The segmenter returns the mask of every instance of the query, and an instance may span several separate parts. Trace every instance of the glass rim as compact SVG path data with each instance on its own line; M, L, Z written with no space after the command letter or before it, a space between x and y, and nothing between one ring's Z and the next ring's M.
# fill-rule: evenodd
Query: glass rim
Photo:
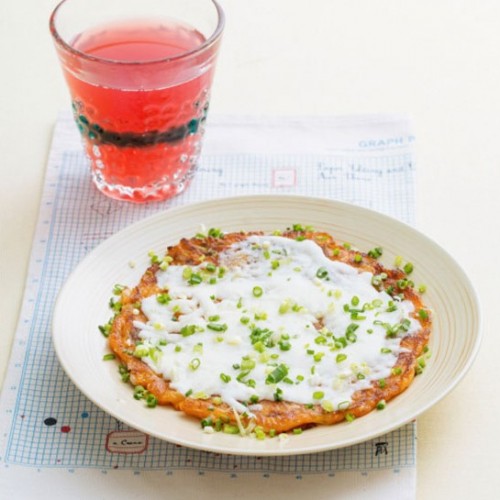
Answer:
M152 64L158 64L178 61L192 56L202 52L209 48L218 41L222 34L225 23L225 17L223 9L216 0L209 0L215 7L217 14L217 26L211 35L199 46L191 50L172 56L162 58L143 61L127 61L105 58L92 55L74 48L61 37L56 27L56 19L59 8L69 0L62 0L53 10L49 20L49 26L51 34L56 44L66 51L78 57L94 62L117 65L130 66L136 66Z

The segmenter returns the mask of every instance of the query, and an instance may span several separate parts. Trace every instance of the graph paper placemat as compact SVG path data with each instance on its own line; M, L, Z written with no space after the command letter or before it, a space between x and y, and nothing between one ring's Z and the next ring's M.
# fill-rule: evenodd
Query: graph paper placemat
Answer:
M51 342L51 314L58 291L78 262L92 249L106 238L127 225L159 211L197 201L241 194L290 193L324 197L355 203L391 215L409 223L414 223L414 137L407 116L378 115L330 118L279 119L214 117L209 123L203 157L195 179L185 193L170 201L141 205L129 204L107 199L92 186L75 127L69 114L63 112L58 119L48 165L21 314L0 405L1 440L0 445L0 484L23 476L25 470L36 470L48 479L57 471L88 477L81 469L91 469L103 476L118 470L137 475L156 472L175 481L191 473L198 478L210 473L233 479L258 475L263 480L278 476L291 476L297 480L320 475L333 480L343 472L354 473L365 482L385 474L394 479L382 487L387 491L404 477L405 490L398 489L399 498L413 498L416 459L415 446L415 424L411 423L391 433L352 447L311 455L260 458L230 456L187 449L147 436L128 427L96 407L75 388L58 364Z

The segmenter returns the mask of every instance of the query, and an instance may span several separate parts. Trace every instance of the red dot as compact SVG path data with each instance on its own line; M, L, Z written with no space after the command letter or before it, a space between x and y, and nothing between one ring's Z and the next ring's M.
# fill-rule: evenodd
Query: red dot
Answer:
M69 433L71 431L71 427L69 426L62 426L61 428L61 432L65 433Z

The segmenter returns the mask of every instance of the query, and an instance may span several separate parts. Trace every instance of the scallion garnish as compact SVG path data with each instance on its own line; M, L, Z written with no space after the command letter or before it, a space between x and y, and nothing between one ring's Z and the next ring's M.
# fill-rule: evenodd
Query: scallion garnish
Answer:
M200 359L198 358L193 358L189 363L189 368L194 371L198 369L201 363Z
M411 274L414 268L413 264L410 262L409 262L405 264L403 268L404 272L408 275Z
M383 252L383 249L380 247L376 247L372 249L371 249L368 253L369 256L375 259L377 259L382 256Z
M423 309L420 309L418 312L418 316L423 320L427 320L429 316L427 311Z
M227 324L223 323L208 323L207 326L207 328L213 331L222 332L226 331L228 327Z
M283 392L281 388L277 387L273 395L274 400L277 401L282 401L283 399Z
M320 279L325 279L327 278L329 274L327 269L323 267L319 267L316 273L316 277Z
M288 375L288 368L285 364L280 364L271 372L267 375L266 380L266 384L275 384L279 382Z
M342 353L341 353L336 356L336 362L339 363L345 361L347 359L347 355Z
M156 407L158 403L158 401L155 395L149 393L146 397L146 403L147 407L152 408Z

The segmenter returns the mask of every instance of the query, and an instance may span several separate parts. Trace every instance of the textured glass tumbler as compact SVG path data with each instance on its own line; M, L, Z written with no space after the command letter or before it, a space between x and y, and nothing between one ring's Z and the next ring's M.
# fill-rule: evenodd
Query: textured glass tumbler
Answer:
M135 202L167 199L183 191L195 173L201 149L215 65L224 25L224 15L219 5L212 0L74 0L63 0L55 9L50 19L50 29L70 93L75 121L82 135L84 147L91 164L92 179L99 190L111 198Z

